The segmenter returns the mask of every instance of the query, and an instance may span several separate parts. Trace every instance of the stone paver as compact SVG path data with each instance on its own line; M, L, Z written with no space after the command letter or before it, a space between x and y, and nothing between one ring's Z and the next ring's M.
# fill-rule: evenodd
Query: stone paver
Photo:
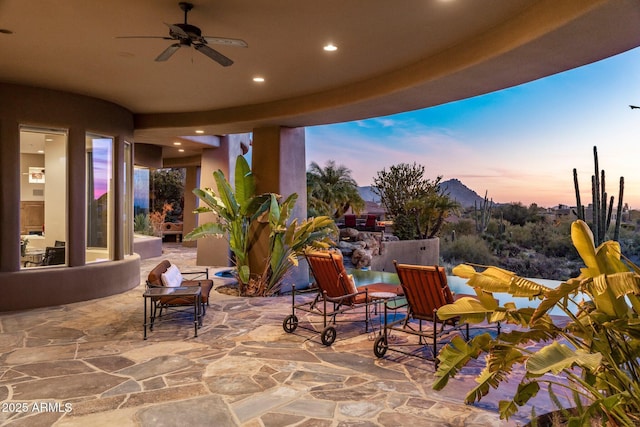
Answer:
M372 343L360 324L340 323L337 338L332 348L323 346L317 333L300 327L291 335L282 330L282 321L290 312L290 297L258 298L251 299L228 296L214 291L198 338L193 337L191 317L187 314L155 326L147 341L142 340L143 283L137 288L121 295L58 307L0 314L0 400L4 406L0 416L0 424L11 426L177 426L307 427L466 426L514 426L526 419L502 422L496 413L497 401L483 400L486 409L463 404L464 395L473 385L471 376L457 380L455 387L437 393L431 389L434 370L430 362L391 355L379 360L373 354ZM163 257L142 261L141 280L162 259L169 259L185 271L195 266L195 250L165 244ZM45 402L44 411L35 411Z

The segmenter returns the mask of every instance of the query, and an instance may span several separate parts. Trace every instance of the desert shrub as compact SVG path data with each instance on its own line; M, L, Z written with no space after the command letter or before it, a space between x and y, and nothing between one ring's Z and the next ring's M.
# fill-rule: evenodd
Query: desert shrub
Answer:
M546 256L532 252L523 251L518 256L501 258L499 264L500 267L514 272L521 277L536 278L541 278L555 280L564 280L579 275L582 264L579 260L572 260Z
M467 219L461 219L455 222L447 222L443 224L440 231L440 235L441 239L446 239L453 240L452 237L455 231L455 238L466 235L476 235L475 224L473 220Z
M526 247L531 241L531 229L533 225L531 223L524 226L517 226L511 225L507 226L506 231L506 235L511 242L518 245Z
M147 235L153 235L153 228L148 214L140 213L134 216L134 232L137 233Z
M463 235L451 242L441 242L441 256L445 262L457 262L474 263L488 265L496 262L497 260L490 249L486 241L477 236L469 235Z

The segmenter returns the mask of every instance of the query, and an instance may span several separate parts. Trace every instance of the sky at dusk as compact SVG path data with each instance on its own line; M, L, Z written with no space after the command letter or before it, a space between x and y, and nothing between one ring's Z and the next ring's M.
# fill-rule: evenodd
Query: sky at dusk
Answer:
M583 203L591 201L591 176L593 172L593 147L597 145L600 167L606 171L607 193L618 198L618 183L621 175L625 178L624 200L633 209L640 209L640 109L630 109L629 105L640 105L640 47L602 61L502 91L426 109L389 116L346 123L306 128L307 163L315 162L322 166L330 159L352 170L352 176L360 186L371 185L378 171L396 164L416 162L425 166L427 178L458 179L481 196L487 191L490 198L499 203L519 202L547 207L563 204L575 205L572 169L577 167Z

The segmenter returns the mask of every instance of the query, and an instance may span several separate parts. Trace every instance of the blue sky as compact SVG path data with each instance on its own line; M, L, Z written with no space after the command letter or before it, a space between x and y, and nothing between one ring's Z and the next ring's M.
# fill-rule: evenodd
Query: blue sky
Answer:
M577 167L583 200L591 201L591 176L593 172L593 146L597 146L600 166L606 172L608 193L617 197L619 176L625 177L625 201L631 208L640 209L640 109L630 109L629 104L640 105L640 47L602 61L502 91L426 109L367 120L306 128L307 161L324 165L329 159L352 169L352 176L360 186L370 185L377 172L394 164L416 162L425 166L428 179L442 175L444 180L456 178L483 197L485 190L495 202L521 202L526 205L533 203L548 207L563 204L575 205L572 170Z

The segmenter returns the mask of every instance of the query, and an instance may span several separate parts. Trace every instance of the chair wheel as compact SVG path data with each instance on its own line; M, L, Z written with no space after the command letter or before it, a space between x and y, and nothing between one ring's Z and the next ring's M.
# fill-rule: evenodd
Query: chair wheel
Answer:
M385 335L380 335L375 339L373 350L376 357L381 358L384 356L388 348L388 345L387 340Z
M296 329L298 325L298 320L297 316L293 315L289 315L284 319L283 324L283 328L285 332L290 333L291 333L296 330Z
M337 333L336 329L332 326L329 326L322 331L321 335L321 339L322 343L326 346L330 346L335 341Z

